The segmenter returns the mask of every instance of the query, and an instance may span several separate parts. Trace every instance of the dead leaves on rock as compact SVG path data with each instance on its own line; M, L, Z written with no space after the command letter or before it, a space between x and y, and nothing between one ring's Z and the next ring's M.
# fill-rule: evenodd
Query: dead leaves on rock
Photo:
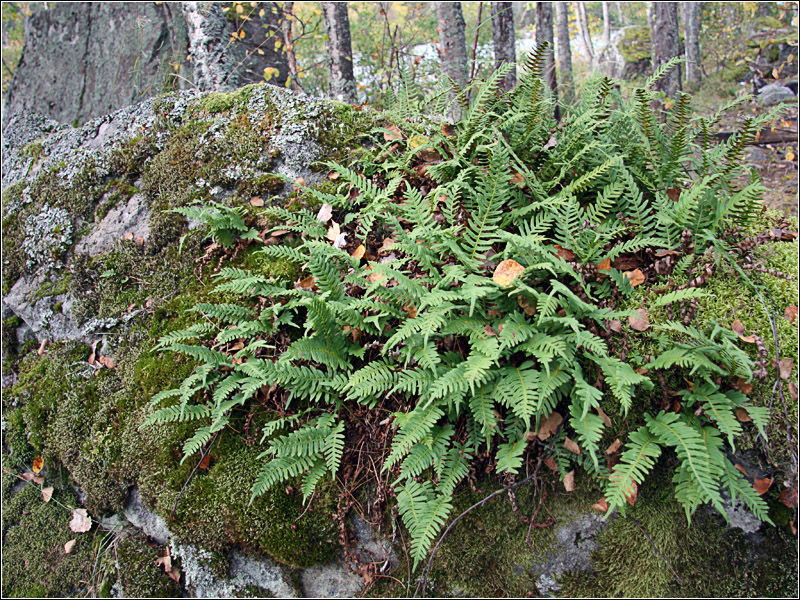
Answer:
M165 555L156 559L155 564L157 566L161 566L166 574L175 582L179 583L181 575L180 569L172 565L169 547L167 547Z

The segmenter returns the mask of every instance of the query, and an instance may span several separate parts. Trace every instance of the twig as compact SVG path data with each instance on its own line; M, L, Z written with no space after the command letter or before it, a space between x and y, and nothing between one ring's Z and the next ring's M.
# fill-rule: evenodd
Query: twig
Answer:
M657 546L652 538L634 518L629 516L624 517L631 521L641 532L648 540L657 556L662 559L675 577L679 584L683 585L683 581Z
M175 500L173 507L170 513L170 519L172 522L179 501L188 485L205 458L210 452L221 430L218 430L215 434L205 450L201 452L201 457L184 484Z

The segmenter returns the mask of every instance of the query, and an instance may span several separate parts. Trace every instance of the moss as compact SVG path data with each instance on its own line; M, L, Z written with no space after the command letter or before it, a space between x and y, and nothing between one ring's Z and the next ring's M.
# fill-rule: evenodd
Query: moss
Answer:
M34 164L38 163L40 159L44 156L44 148L41 141L34 141L24 146L21 151L22 156L28 157L32 159Z
M644 26L626 27L618 47L625 61L629 63L634 63L645 60L651 61L650 44L650 32L648 27Z
M198 105L199 109L209 114L213 114L230 110L234 106L236 99L235 92L218 92L208 94L202 97Z
M594 572L590 574L571 574L562 578L562 596L569 597L777 597L788 595L797 585L797 572L780 566L797 561L795 542L788 532L766 527L762 528L757 551L753 551L754 542L738 530L729 529L718 515L700 511L689 525L683 510L673 498L663 460L654 477L647 480L640 490L636 505L628 510L629 519L617 517L599 535L600 546L592 555ZM663 558L657 555L643 530L650 536ZM676 579L666 562L679 574L680 582ZM796 556L794 561L787 561L787 556Z
M29 297L26 299L32 304L34 304L43 298L47 297L63 295L69 291L71 279L71 276L67 275L58 275L54 281L50 281L43 284Z
M735 82L744 81L751 76L751 71L747 64L743 63L742 64L732 63L723 68L720 76L723 82Z
M237 194L244 198L249 198L255 196L262 197L266 199L280 192L285 184L284 179L277 175L267 173L246 179L240 183L237 189Z
M48 503L43 502L41 493L36 486L26 485L14 496L4 498L3 511L3 532L2 591L4 597L66 597L86 594L86 582L90 580L94 555L94 539L92 533L76 534L69 530L70 510L64 507L74 505L76 496L68 489L55 489L52 500ZM64 543L76 539L76 546L69 555L64 552Z
M156 560L164 554L164 548L154 548L138 537L126 536L117 546L117 562L119 569L117 584L121 587L125 597L136 598L181 597L181 587L167 575L162 567L156 564Z

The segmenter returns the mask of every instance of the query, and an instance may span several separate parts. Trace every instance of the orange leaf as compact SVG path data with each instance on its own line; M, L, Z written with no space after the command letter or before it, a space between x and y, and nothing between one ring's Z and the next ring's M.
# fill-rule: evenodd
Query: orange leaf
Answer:
M628 279L631 286L635 287L645 282L646 278L643 272L639 269L636 269L632 271L626 271L623 273Z
M254 196L255 197L251 197L250 202L251 206L256 207L263 207L264 205L264 201L262 198Z
M578 444L574 441L568 437L565 437L564 447L571 452L579 455L581 454L581 450Z
M32 468L33 472L39 474L42 470L44 465L44 461L42 457L37 456L33 459Z
M409 302L403 308L403 310L407 313L410 318L415 318L417 315L417 310L413 304Z
M798 494L796 489L792 488L787 488L781 492L779 498L782 503L789 508L793 508L797 507L798 503Z
M341 176L340 175L339 173L334 171L335 172L330 172L328 175L328 179L332 181L338 180L337 179Z
M743 474L743 475L748 476L748 474L746 470L738 463L733 466L737 469L737 470Z
M364 256L366 252L366 247L362 244L355 249L351 255L353 257L358 260L360 260Z
M513 259L506 259L499 264L495 270L493 276L493 281L501 287L509 287L515 279L524 271L524 267Z
M736 411L737 419L741 422L752 422L752 419L746 410L742 408L737 408Z
M208 469L210 465L210 453L206 454L205 454L198 465L199 469Z
M667 190L667 194L670 200L674 202L678 200L682 191L678 188L670 188L668 189Z
M518 187L524 187L525 183L523 174L519 172L515 172L511 179L512 184Z
M568 249L562 247L557 244L553 246L557 249L557 255L564 260L568 262L575 260L575 256L574 252Z
M606 271L610 271L611 267L611 263L610 259L606 258L597 265L597 270L600 272Z
M646 331L650 328L650 324L648 314L646 310L642 308L637 310L637 317L629 316L628 321L630 325L634 330L642 332Z
M784 314L784 318L788 319L792 324L796 320L798 312L798 305L789 305L785 310Z
M617 453L620 449L622 445L622 443L619 439L615 439L615 441L607 448L606 453L607 455L611 455Z
M574 481L575 471L573 470L568 473L564 476L563 483L566 492L572 492L574 489Z
M760 479L756 478L754 480L754 487L756 491L759 495L765 494L769 489L773 483L773 479L767 478Z
M296 287L309 289L314 291L317 287L315 278L312 276L310 276L300 281L296 285Z
M755 343L755 337L751 336L744 336L745 329L743 324L737 319L733 323L731 327L732 331L738 335L741 340L750 343Z
M605 514L608 510L608 505L606 500L603 496L599 501L592 505L592 509L596 510Z
M632 489L626 487L625 494L626 500L628 501L629 505L633 506L637 500L638 494L638 485L635 480L631 480Z
M305 187L306 183L304 179L305 178L299 177L295 179L294 184L297 186L301 187Z

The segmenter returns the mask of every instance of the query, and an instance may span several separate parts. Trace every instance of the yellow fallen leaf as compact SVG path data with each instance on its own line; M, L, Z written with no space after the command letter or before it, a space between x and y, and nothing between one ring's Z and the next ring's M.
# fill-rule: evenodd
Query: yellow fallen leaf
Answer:
M361 244L355 249L351 255L354 259L360 260L365 255L366 251L365 245Z
M37 456L33 459L32 468L33 472L37 474L42 471L44 465L44 461L42 457Z
M509 287L515 279L526 269L523 266L513 259L506 259L499 264L495 270L493 276L493 281L501 287Z
M72 539L64 544L64 550L65 554L70 554L74 548L76 544L76 539Z
M645 282L646 278L643 272L639 269L636 269L632 271L627 271L623 273L628 279L631 287L635 287Z

